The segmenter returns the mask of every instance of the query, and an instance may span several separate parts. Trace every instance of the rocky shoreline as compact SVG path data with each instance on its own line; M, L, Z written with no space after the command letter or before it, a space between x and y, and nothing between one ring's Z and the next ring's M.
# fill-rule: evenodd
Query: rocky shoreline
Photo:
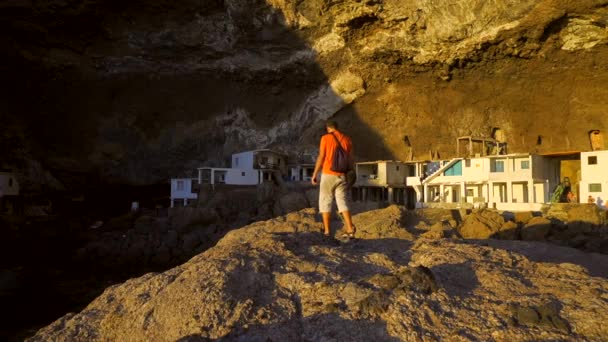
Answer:
M431 340L435 339L516 341L531 339L600 340L608 335L604 323L608 309L608 256L537 241L519 241L475 238L463 239L460 235L473 231L466 226L486 227L475 231L482 232L493 230L488 222L500 221L496 213L486 210L469 213L456 228L450 227L450 220L458 221L453 210L433 210L408 211L396 206L354 215L360 239L344 244L323 238L318 232L320 225L313 209L306 209L228 232L215 246L184 263L163 273L150 273L109 288L80 313L70 313L37 333L30 341L57 339L118 340L177 340L190 341L212 339L239 340L319 339L338 340ZM520 237L526 238L529 227L521 226ZM432 236L441 231L445 237ZM605 232L597 237L606 239Z

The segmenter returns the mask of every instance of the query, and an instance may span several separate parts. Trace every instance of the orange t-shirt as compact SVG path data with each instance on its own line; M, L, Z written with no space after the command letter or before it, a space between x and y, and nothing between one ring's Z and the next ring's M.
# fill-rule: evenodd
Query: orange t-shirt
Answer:
M322 136L320 143L320 153L325 150L325 156L323 161L322 170L323 174L337 175L341 175L342 173L331 171L332 161L334 152L338 145L332 134L329 133ZM351 154L352 148L352 143L350 138L344 134L336 130L332 133L337 139L344 150L349 154Z

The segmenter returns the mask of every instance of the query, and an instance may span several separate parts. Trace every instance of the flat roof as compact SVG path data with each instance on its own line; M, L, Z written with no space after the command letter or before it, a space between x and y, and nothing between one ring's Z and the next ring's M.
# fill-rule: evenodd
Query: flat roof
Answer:
M583 153L608 153L608 150L592 150L594 151L590 151L580 152Z
M226 171L231 169L233 168L228 168L212 167L200 167L196 169L199 170L215 170Z
M514 157L518 157L529 156L532 154L530 153L513 153L511 154L499 154L497 155L495 154L483 156L470 158L465 158L468 159L475 159L488 157L489 158L495 158Z
M558 152L553 152L537 153L538 155L543 156L568 156L578 154L579 154L583 151L556 151Z
M458 140L463 140L482 141L487 141L493 142L497 141L493 138L489 138L472 136L461 136L456 139Z
M284 153L269 149L257 149L253 150L245 151L233 153L234 154L239 154L251 152L269 152L282 155L285 156L286 154Z
M378 160L376 161L372 161L358 162L354 164L370 164L387 163L393 162L396 163L405 163L401 161L389 160Z

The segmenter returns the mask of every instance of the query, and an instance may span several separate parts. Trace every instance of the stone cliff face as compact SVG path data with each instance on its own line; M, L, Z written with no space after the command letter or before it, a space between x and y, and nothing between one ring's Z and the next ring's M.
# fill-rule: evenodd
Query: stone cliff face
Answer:
M6 167L20 167L27 176L40 179L45 170L93 173L108 182L148 183L186 174L201 164L223 165L231 152L251 148L272 147L289 151L293 156L314 153L323 120L334 116L355 139L359 159L407 158L406 135L416 159L428 158L432 150L444 157L455 156L454 138L467 134L487 136L497 127L505 133L510 152L588 150L588 130L608 130L608 65L608 0L479 1L342 1L242 0L131 2L92 0L62 0L39 2L14 0L1 4L4 82L2 144Z

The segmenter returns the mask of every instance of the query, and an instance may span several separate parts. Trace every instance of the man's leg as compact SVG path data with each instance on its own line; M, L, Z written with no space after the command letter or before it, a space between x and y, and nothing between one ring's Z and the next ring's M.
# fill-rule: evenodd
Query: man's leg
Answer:
M331 212L321 212L324 229L324 233L325 235L329 235L330 233L330 228Z
M346 224L346 233L349 234L356 232L352 223L352 218L349 210L348 210L340 212Z
M322 217L324 229L324 234L329 236L330 232L330 224L332 207L333 197L334 199L332 188L332 176L322 174L320 183L319 194L319 211Z
M345 232L348 234L353 234L355 230L352 223L352 219L349 208L349 189L344 179L342 177L341 180L336 186L335 189L335 196L338 210L341 215L346 226Z

